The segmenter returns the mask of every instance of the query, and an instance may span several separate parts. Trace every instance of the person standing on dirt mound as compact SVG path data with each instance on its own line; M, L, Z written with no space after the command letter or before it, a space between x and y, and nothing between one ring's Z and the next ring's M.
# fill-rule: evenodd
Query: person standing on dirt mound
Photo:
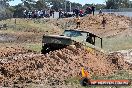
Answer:
M102 10L100 8L99 13L100 14L102 14Z
M102 23L103 27L104 29L106 24L106 19L103 17Z
M76 28L79 28L80 26L80 19L78 15L76 18Z

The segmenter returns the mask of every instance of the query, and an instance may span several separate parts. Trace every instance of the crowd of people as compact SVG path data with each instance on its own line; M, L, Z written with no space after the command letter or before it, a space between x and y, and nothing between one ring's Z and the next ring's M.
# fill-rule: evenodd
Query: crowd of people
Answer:
M36 10L30 11L32 10L27 11L29 10L24 10L23 13L24 18L40 18L47 17L54 16L54 10Z
M63 18L74 17L74 16L78 17L78 16L82 17L88 14L93 14L94 16L95 12L95 7L93 6L89 7L88 7L84 10L82 10L78 8L73 9L73 13L70 13L66 12L61 9L59 11L59 18ZM29 10L24 10L23 12L24 18L42 18L47 17L47 18L51 16L54 18L55 11L51 9L47 10L36 10L30 11L32 10L27 11ZM102 13L101 9L99 13Z
M88 14L93 14L94 16L95 8L94 6L90 6L92 7L88 7L84 10L82 10L78 8L73 9L73 14L67 13L62 11L62 10L63 9L59 10L59 18L70 17L77 16L75 17L79 16L82 17Z
M84 10L82 10L78 8L73 9L73 13L68 13L64 11L61 9L59 11L59 18L63 18L74 17L75 16L76 17L76 21L77 25L76 28L80 27L80 18L78 17L82 17L88 14L93 14L94 16L95 12L95 7L93 6L89 7L88 7ZM30 11L24 10L23 12L24 18L41 18L48 17L52 16L54 19L54 16L55 12L54 14L55 11L51 9L47 10L38 10ZM101 9L99 12L100 13L102 13Z
M94 16L95 11L95 7L93 6L89 7L88 6L85 10L81 10L77 8L73 10L73 14L77 15L75 16L80 16L80 17L84 16L88 14L93 14Z

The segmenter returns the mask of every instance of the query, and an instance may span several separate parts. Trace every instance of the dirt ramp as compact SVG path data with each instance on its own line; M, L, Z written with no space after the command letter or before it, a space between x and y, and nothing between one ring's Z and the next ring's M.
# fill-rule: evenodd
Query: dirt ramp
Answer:
M87 31L92 32L97 35L101 37L103 37L114 36L124 32L125 30L129 29L130 26L132 21L131 22L131 18L123 16L118 16L114 14L100 14L93 16L94 15L89 15L82 18L81 18L80 22L81 20L81 24L79 30L83 30ZM76 28L76 25L71 25L70 28ZM103 23L103 18L105 21L105 26L103 26L102 21Z

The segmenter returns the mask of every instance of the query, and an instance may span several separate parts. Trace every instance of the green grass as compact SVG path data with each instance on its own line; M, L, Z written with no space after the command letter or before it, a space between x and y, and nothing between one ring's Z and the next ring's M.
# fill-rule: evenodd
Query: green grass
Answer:
M57 35L60 31L60 29L56 27L51 23L45 21L47 20L43 19L37 19L35 20L31 19L33 20L29 19L22 19L16 18L16 24L15 22L15 18L11 19L9 19L1 21L0 20L0 24L2 24L6 23L8 25L8 29L6 30L0 30L1 33L5 34L8 33L6 34L11 34L15 36L22 37L24 41L25 39L28 40L32 40L32 38L35 39L35 38L37 39L32 42L29 41L28 43L24 43L20 41L19 42L17 45L19 45L23 46L28 49L39 52L41 52L42 45L41 44L42 36L45 34L54 34L54 32L57 32ZM16 43L14 42L11 43L12 45ZM63 31L62 29L61 31ZM34 42L36 43L33 43Z
M75 78L70 78L66 80L64 85L61 85L57 87L57 86L54 87L43 84L39 85L40 84L28 84L30 85L25 88L132 88L132 85L128 86L92 86L84 87L80 85L80 81L78 80L81 78L77 77L73 77ZM100 77L102 76L96 76L94 75L90 78L93 80L100 79L104 80L102 79L109 79L113 80L118 79L131 79L132 77L132 72L121 70L123 71L119 71L116 73L108 76L104 76Z
M9 19L2 21L0 21L0 23L6 23L8 26L8 30L6 31L10 33L11 32L22 32L20 31L25 32L31 32L42 33L49 34L53 33L54 28L57 32L60 32L64 30L59 29L59 28L54 26L52 23L47 22L46 23L44 19L33 20L29 19L18 19L17 17L16 22L15 24L15 19Z
M128 36L117 36L115 37L107 38L103 38L103 49L107 51L114 51L123 50L132 49L132 36L126 37ZM96 42L96 46L99 46L100 48L100 40L97 39Z
M118 79L131 79L132 81L132 73L127 71L122 70L124 71L119 71L116 73L108 76L104 76L100 77L102 76L96 76L94 75L90 78L92 78L92 80L100 79L104 80L102 79L109 79L113 80ZM77 77L69 79L65 82L70 83L73 85L80 85L80 86L76 88L132 88L132 85L128 86L95 86L83 87L78 83L80 83Z
M33 44L25 44L24 48L25 47L27 49L38 52L41 52L42 46L41 44L37 43Z
M73 39L76 41L81 42L85 45L91 47L91 48L96 48L97 50L102 50L102 49L107 52L115 51L122 50L132 49L132 36L118 35L119 36L115 36L107 38L103 38L103 48L101 49L101 40L98 38L96 38L95 45L95 47L94 46L90 46L92 45L85 42L87 41L83 41L86 40L84 38L86 37L77 37Z

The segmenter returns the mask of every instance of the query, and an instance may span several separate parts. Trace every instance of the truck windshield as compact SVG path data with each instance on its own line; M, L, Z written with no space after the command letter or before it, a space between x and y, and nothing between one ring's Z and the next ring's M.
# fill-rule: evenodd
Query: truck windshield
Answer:
M63 35L69 37L75 37L82 36L82 35L79 31L75 31L67 30L65 31L64 31Z

